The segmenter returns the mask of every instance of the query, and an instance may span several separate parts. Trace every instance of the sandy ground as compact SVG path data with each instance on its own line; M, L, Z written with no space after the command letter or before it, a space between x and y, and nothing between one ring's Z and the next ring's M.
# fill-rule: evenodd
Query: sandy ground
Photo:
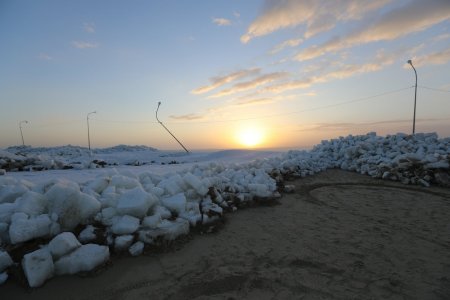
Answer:
M38 289L26 289L15 282L9 281L0 288L0 299L259 299L450 299L450 189L412 187L374 179L356 174L337 170L330 170L295 182L296 192L282 197L280 205L251 208L227 215L226 223L218 232L204 235L194 234L187 243L173 247L171 251L134 258L126 257L116 259L105 269L88 277L72 276L54 278Z

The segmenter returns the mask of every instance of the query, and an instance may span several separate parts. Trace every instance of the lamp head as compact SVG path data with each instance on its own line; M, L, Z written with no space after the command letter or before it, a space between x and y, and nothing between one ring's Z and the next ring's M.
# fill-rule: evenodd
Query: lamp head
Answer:
M407 63L411 65L412 65L412 60L408 60Z

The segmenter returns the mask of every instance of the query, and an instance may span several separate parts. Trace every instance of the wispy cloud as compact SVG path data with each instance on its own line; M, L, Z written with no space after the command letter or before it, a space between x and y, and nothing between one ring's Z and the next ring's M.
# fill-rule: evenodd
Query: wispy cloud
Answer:
M236 106L243 106L258 105L262 104L273 103L274 101L274 99L270 97L266 97L268 98L257 98L253 99L245 100L235 103Z
M83 27L86 32L91 33L95 33L95 24L93 23L89 23L85 22L84 24L83 22Z
M204 118L204 115L199 114L195 114L191 113L192 114L178 115L172 115L168 117L175 120L185 120L189 121L194 120L199 120Z
M392 10L379 18L378 20L342 37L336 37L321 45L313 46L302 51L295 58L301 61L312 59L330 52L334 52L357 45L380 41L391 40L416 32L422 31L431 27L434 25L450 19L450 6L446 0L431 0L427 1L419 0L414 0L402 6Z
M280 44L279 44L273 48L270 52L270 54L275 54L279 52L288 47L295 47L299 45L303 42L303 39L299 38L297 39L291 39L287 40Z
M261 70L260 68L252 68L254 69L249 69L241 70L222 76L213 77L210 79L211 83L210 85L200 87L195 89L190 92L193 94L201 94L206 93L212 90L239 79L242 78L249 76L253 76L259 74Z
M231 20L224 18L214 18L213 17L212 22L218 25L219 26L228 26L232 24Z
M450 61L450 48L448 48L442 51L436 52L435 52L416 57L413 60L414 65L417 67L429 65L436 65L445 64Z
M39 59L44 60L48 60L46 61L52 60L54 60L52 59L54 58L49 55L45 53L40 53L38 56Z
M268 86L261 90L261 92L276 93L282 93L286 91L308 88L315 84L327 82L336 79L343 79L365 73L378 71L395 62L400 53L405 53L400 51L387 52L383 50L379 50L374 60L364 64L352 64L340 62L336 62L330 63L325 61L320 65L316 65L314 74L308 76L302 79L292 80L275 84Z
M391 0L340 0L328 1L306 0L301 1L295 0L270 0L266 2L266 9L248 28L246 33L241 37L241 41L245 43L249 42L252 38L263 36L284 28L294 27L301 24L306 24L305 38L308 38L320 32L334 28L339 21L344 21L360 19L368 12L378 9L387 4Z
M98 43L87 42L83 41L72 41L72 43L71 43L73 47L80 49L98 48Z
M433 39L433 42L439 42L445 40L450 39L450 33L443 33L445 34L441 34L437 36L436 35Z
M258 96L254 94L243 96L238 98L238 101L234 102L233 105L238 106L243 106L258 105L265 104L274 103L282 101L298 99L306 96L309 97L316 96L316 93L311 91L311 92L304 93L300 94L282 95L266 97L255 97Z
M225 96L253 89L265 84L287 77L290 74L286 72L276 72L268 74L262 75L252 80L235 84L231 88L225 89L213 95L207 98L216 98Z

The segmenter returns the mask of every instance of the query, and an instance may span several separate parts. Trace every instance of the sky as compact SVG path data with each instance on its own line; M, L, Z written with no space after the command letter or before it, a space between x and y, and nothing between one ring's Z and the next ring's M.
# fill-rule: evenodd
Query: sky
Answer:
M33 146L88 145L88 113L90 143L93 148L122 144L151 146L160 149L182 149L157 121L155 115L159 101L158 119L189 149L270 148L308 148L324 139L375 132L381 135L412 132L415 88L415 72L406 61L411 60L417 72L416 132L437 132L440 137L450 137L450 0L219 0L90 1L46 0L0 0L0 148L22 144L21 128L25 144Z

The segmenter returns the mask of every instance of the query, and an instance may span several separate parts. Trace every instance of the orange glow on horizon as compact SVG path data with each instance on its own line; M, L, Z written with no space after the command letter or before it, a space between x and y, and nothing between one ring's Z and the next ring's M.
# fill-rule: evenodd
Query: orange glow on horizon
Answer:
M264 132L261 128L253 127L245 127L247 128L240 129L236 134L237 140L239 144L247 148L252 148L260 146L264 142L265 136Z

